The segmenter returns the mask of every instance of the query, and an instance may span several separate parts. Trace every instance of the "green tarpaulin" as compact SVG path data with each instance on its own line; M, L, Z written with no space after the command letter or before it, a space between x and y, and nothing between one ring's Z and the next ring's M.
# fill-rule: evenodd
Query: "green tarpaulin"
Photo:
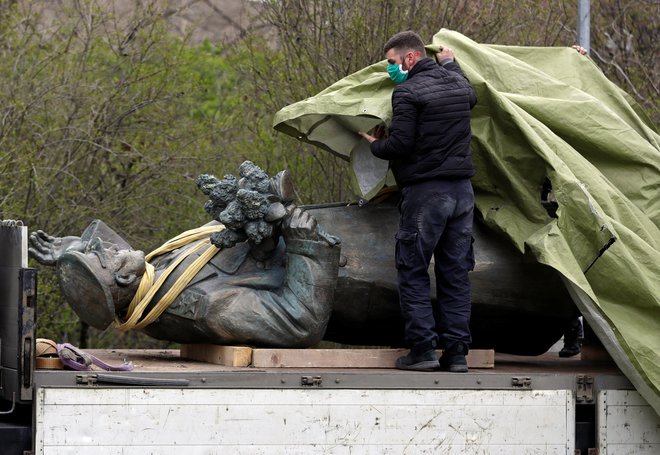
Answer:
M478 103L472 112L473 152L477 173L473 179L479 211L488 225L506 235L520 251L530 250L540 262L559 270L580 310L623 372L660 415L660 140L656 129L632 98L608 81L592 61L569 48L535 48L477 44L459 33L443 30L435 36L429 50L445 44L455 50L457 59L477 92ZM367 142L354 133L391 120L390 96L394 85L388 78L384 60L347 77L313 97L286 107L275 115L274 128L351 160L356 191L369 200L389 178L386 163L371 156ZM557 218L551 218L540 202L541 185L548 177L558 204Z

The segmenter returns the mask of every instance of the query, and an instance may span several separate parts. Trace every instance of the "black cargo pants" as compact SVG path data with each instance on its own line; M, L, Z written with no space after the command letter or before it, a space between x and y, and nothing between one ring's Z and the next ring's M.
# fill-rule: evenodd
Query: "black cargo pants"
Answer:
M438 345L438 335L445 348L449 349L458 342L468 345L471 341L469 326L471 309L468 272L474 268L474 258L472 250L472 231L474 204L474 193L469 179L454 180L437 180L427 181L405 187L402 191L399 229L396 235L396 262L401 310L405 325L405 339L414 349L423 351ZM428 270L432 255L435 259L435 271L440 320L436 327L431 298L430 280Z

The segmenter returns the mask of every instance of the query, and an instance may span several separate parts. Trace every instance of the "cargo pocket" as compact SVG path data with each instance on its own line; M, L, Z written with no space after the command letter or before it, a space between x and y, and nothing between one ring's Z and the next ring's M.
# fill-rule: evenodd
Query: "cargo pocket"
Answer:
M417 231L398 231L395 236L396 241L395 256L396 269L404 268L408 268L412 266L415 260L416 255Z

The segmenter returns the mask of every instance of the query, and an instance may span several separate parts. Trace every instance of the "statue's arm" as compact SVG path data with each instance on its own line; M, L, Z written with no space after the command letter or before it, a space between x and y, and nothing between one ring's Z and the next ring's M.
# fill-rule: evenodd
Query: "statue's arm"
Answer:
M242 288L225 289L225 304L214 306L218 313L208 320L217 333L222 333L228 342L288 347L309 347L319 342L324 334L331 314L337 277L340 251L339 240L318 230L315 218L297 207L282 227L286 246L287 263L283 287L276 289L264 289Z
M279 300L272 303L275 308L288 316L290 323L285 325L287 333L292 336L292 342L308 347L321 341L328 323L333 308L334 294L337 280L340 249L339 245L330 246L325 241L305 240L300 239L288 241L286 249L287 259L286 281Z

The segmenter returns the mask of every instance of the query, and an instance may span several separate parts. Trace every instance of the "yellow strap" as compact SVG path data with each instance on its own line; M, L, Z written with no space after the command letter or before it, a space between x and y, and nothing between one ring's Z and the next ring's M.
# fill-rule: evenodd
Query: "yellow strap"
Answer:
M157 256L171 251L193 242L193 241L208 237L214 232L218 232L224 229L224 225L220 225L205 226L186 231L171 239L166 242L158 248L147 255L145 259L147 262Z
M187 231L170 240L146 256L147 261L157 256L171 251L206 237L203 241L180 254L174 262L168 266L154 284L155 268L150 263L146 261L146 268L136 293L128 308L125 322L117 321L115 326L121 331L126 331L134 329L141 329L153 322L164 312L186 286L209 260L213 258L220 249L210 244L209 236L214 232L218 232L224 229L224 225L213 225ZM183 274L179 277L172 287L149 312L141 321L142 315L151 302L154 296L177 266L190 255L206 246L207 249L187 267Z

